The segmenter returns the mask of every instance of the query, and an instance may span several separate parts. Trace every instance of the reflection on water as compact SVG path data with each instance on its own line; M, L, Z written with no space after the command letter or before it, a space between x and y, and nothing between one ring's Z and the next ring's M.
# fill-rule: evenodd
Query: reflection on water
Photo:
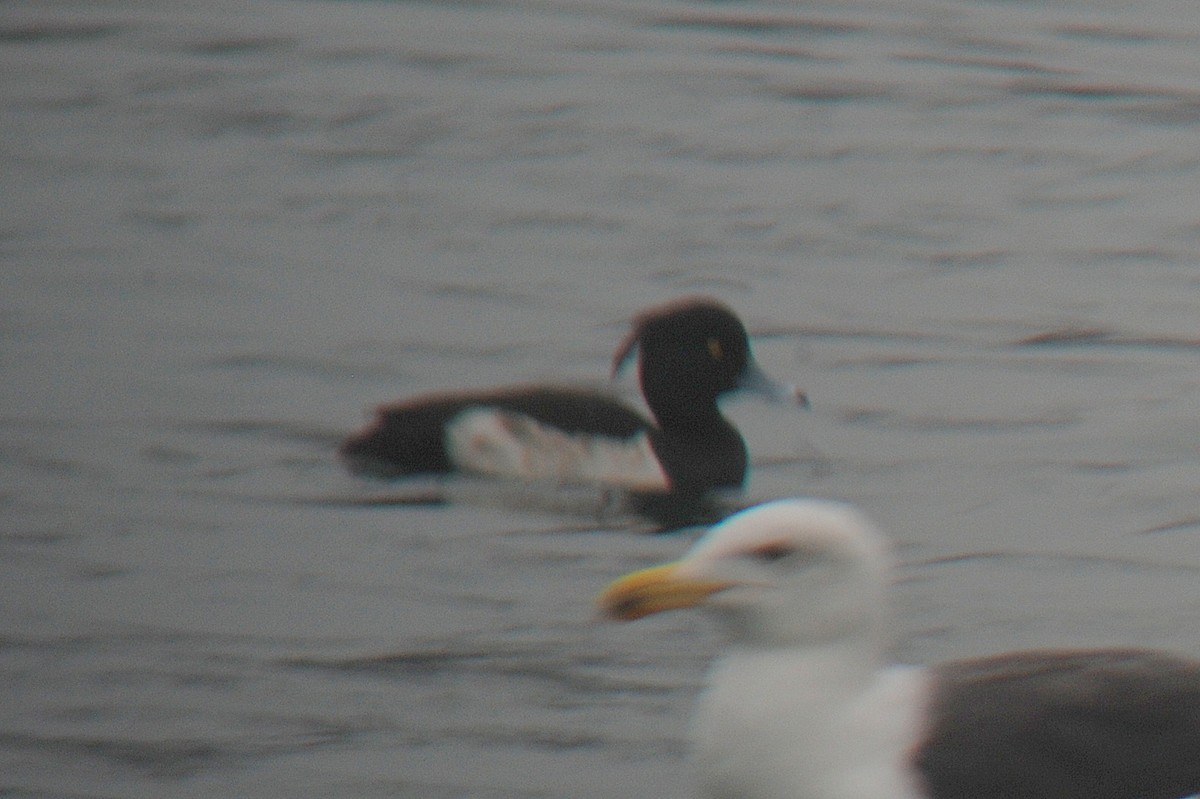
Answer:
M1200 438L1196 428L1200 237L1195 208L1200 13L1187 4L884 2L800 7L773 3L230 3L211 14L172 4L8 4L0 29L4 291L0 293L1 672L10 689L0 717L0 790L11 796L688 796L684 723L716 638L694 619L666 617L623 628L598 621L591 596L614 575L679 554L693 535L645 536L578 497L549 511L496 502L397 507L339 470L332 449L375 402L429 390L541 379L600 381L632 311L683 293L715 293L748 319L763 366L808 388L814 412L801 416L749 402L726 405L754 453L751 497L817 494L861 503L897 541L898 656L914 661L1048 643L1130 643L1196 650ZM476 486L435 486L477 499Z

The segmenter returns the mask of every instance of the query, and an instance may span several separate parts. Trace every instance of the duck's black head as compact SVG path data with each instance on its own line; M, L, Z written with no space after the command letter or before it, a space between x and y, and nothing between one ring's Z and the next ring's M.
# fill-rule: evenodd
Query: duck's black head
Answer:
M723 304L707 297L689 297L643 311L635 318L631 331L614 356L614 372L618 371L637 349L640 382L645 400L663 429L687 425L706 425L721 420L716 402L722 394L742 388L761 390L778 400L783 395L800 404L805 402L803 394L771 382L759 369L752 358L747 331L736 315Z

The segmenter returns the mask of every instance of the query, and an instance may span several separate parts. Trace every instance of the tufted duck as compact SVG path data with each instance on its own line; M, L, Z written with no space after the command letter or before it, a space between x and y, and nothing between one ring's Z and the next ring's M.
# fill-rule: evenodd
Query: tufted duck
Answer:
M745 326L727 307L709 298L690 297L645 310L637 316L612 361L615 376L637 352L640 386L656 425L611 396L583 389L540 386L517 386L477 392L426 395L378 407L373 423L343 442L339 453L353 473L383 478L461 472L564 484L598 485L626 491L633 511L671 527L711 518L718 511L708 502L713 491L742 488L748 460L742 436L721 414L716 403L722 394L746 388L776 401L808 406L804 392L774 382L754 363Z

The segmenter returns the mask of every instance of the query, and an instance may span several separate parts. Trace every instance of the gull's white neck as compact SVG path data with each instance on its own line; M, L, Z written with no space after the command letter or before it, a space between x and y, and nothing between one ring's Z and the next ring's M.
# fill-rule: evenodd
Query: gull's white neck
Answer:
M695 755L701 776L701 796L723 799L915 799L919 794L904 766L904 757L919 733L918 720L927 687L921 670L901 668L880 671L881 653L875 636L836 638L811 647L734 648L716 661L694 722Z

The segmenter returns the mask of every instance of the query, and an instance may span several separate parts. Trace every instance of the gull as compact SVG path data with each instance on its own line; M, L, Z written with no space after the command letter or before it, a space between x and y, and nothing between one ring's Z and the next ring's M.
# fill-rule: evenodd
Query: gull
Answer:
M919 667L887 664L890 624L886 594L891 565L883 536L863 513L844 503L794 498L753 506L712 527L679 562L637 571L613 582L597 600L608 616L626 621L673 609L702 606L716 615L728 644L713 665L692 722L693 752L700 796L716 799L1179 799L1200 794L1200 661L1146 649L1031 650Z

